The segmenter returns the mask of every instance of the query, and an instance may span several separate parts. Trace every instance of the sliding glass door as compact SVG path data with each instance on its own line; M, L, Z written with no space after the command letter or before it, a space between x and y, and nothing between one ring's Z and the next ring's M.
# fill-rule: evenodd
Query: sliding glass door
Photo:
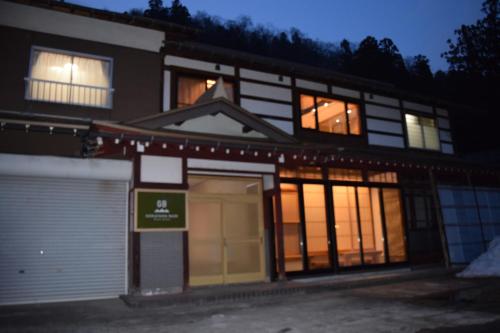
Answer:
M381 209L379 197L379 189L375 188L361 187L357 187L358 199L358 203L361 229L362 253L364 264L380 264L385 263L386 254L385 254L383 230L382 223Z
M406 242L403 224L401 202L399 189L356 186L334 186L332 188L333 209L335 221L334 228L337 247L338 265L342 267L403 262L407 260L406 251Z
M334 212L337 249L338 261L340 267L361 265L360 244L361 240L359 231L357 205L355 187L351 186L333 186L333 194Z
M299 194L298 185L294 184L281 184L282 215L283 223L284 251L285 271L289 272L300 271L304 270L303 257L303 240L301 220L300 215Z
M307 239L307 251L308 265L310 270L328 268L330 267L329 254L329 247L327 231L328 231L327 224L324 185L308 184L303 184L303 195L305 224L305 228Z
M281 186L281 192L283 216L284 249L285 259L285 271L292 272L311 270L326 269L331 268L326 208L325 191L324 185L318 184L291 184L283 183Z
M403 223L402 206L399 188L377 184L351 184L345 180L326 183L322 183L312 180L291 180L287 183L280 183L281 193L284 246L284 263L286 273L320 271L357 266L363 266L405 262L407 259L405 231Z

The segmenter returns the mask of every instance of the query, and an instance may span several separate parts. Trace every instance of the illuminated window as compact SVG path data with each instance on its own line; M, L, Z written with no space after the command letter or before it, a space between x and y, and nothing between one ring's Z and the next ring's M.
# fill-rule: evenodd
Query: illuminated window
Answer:
M316 110L314 97L306 95L300 95L301 113L301 122L302 128L316 129Z
M301 119L301 124L302 128L315 129L321 132L349 135L361 135L360 116L360 109L358 104L317 96L305 95L300 95Z
M397 183L398 181L396 172L387 172L381 171L383 172L375 171L368 171L368 181L372 182L389 183Z
M339 134L348 134L347 116L345 103L342 101L335 100L317 97L318 109L318 118L319 130L322 132L334 133Z
M177 83L177 108L188 106L193 104L209 89L216 84L216 80L212 78L195 77L187 76L179 76ZM224 87L229 100L234 101L234 93L233 84L229 82L224 82Z
M361 134L360 117L360 108L358 104L351 103L347 103L347 115L350 133L350 134L359 135Z
M334 168L330 168L328 176L330 180L349 181L354 181L359 182L363 181L362 173L361 170L355 169Z
M435 119L409 114L405 114L406 125L407 129L409 146L414 148L418 148L434 150L439 150L439 140L438 131Z
M320 167L299 167L295 169L291 169L281 168L280 171L280 177L287 178L313 179L322 179L322 172Z
M111 108L113 88L111 88L112 66L112 60L109 58L83 55L69 52L38 48L34 48L32 53L29 77L26 78L26 91L25 95L26 99L49 102L71 104L105 108Z

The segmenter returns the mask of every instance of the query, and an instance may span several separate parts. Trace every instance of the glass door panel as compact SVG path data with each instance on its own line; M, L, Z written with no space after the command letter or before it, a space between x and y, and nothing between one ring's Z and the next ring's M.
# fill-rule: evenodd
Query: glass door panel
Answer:
M308 257L309 269L330 268L329 252L327 230L326 213L324 185L304 184L303 187L304 209Z
M390 262L403 262L407 260L406 245L405 235L403 225L401 201L399 189L382 189L383 197L385 218L388 248Z
M379 264L385 262L384 239L383 234L382 221L379 198L379 188L358 187L358 201L360 221L362 237L363 253L364 264Z
M335 220L335 226L338 257L339 265L344 267L348 266L361 265L360 248L360 241L358 229L358 225L356 203L356 198L355 187L349 186L332 186L333 197L333 201Z
M303 266L302 243L302 238L303 240L300 218L299 200L298 191L298 186L293 184L280 184L281 191L284 244L285 270L288 272L297 271L301 271L305 268Z
M261 250L261 230L258 216L259 212L259 208L257 203L247 202L233 202L228 200L223 202L223 224L226 254L226 264L225 266L226 280L232 280L229 282L243 282L247 280L252 281L263 272L263 254Z
M223 283L223 249L222 226L222 204L219 200L203 201L190 200L189 203L189 261L190 285L211 284L216 284Z

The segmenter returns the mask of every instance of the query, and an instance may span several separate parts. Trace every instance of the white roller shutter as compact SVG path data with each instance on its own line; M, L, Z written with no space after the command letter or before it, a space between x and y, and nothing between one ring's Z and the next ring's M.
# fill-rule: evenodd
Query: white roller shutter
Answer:
M7 304L41 302L115 297L126 292L126 270L127 200L127 182L116 180L81 179L0 175L0 304Z

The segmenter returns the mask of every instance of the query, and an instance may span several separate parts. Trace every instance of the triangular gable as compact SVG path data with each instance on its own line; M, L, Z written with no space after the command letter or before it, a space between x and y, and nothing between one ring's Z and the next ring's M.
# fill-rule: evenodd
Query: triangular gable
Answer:
M164 113L134 120L127 122L125 124L147 129L176 131L208 134L213 135L252 139L267 140L282 143L295 143L297 140L280 129L268 123L256 116L222 97L211 100L179 109L168 111Z
M202 116L184 121L178 124L170 124L163 127L164 129L188 132L210 134L215 134L228 136L265 139L268 137L260 132L250 129L244 124L233 119L222 113L218 113L215 115L210 115Z

